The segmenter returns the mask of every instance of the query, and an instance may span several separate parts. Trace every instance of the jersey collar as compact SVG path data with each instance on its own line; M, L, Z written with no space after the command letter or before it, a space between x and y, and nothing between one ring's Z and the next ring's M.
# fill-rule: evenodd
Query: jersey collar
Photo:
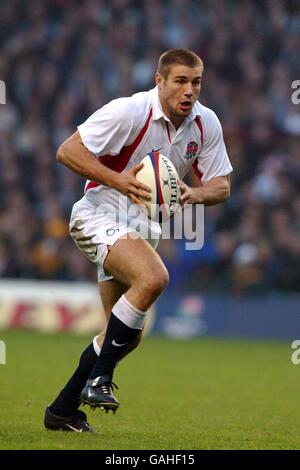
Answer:
M158 120L162 118L163 118L167 121L170 122L170 120L164 113L162 109L158 94L158 90L157 85L156 87L150 90L149 92L150 94L152 107L153 115L152 119L154 120ZM191 113L186 117L186 121L190 121L195 120L196 116L200 116L199 106L197 106L198 102L196 102L192 109Z

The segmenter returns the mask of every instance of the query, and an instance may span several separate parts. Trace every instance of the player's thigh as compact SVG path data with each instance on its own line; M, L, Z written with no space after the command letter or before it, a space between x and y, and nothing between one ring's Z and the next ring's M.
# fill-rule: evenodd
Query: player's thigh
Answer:
M104 269L122 284L129 287L136 283L148 281L148 283L157 280L168 283L168 273L166 268L160 257L148 242L141 238L134 239L129 236L125 236L119 238L111 248L104 262Z

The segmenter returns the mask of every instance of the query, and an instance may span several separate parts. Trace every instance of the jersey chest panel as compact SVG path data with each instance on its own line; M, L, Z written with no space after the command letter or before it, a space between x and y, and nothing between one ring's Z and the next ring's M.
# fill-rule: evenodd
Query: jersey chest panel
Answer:
M142 141L133 154L127 166L128 169L139 163L141 160L153 150L158 151L170 159L174 165L178 173L181 178L188 172L196 158L197 158L201 149L200 133L196 125L192 122L187 126L181 130L178 131L171 143L165 126L163 120L157 120L150 123L149 128ZM187 151L192 148L193 152Z

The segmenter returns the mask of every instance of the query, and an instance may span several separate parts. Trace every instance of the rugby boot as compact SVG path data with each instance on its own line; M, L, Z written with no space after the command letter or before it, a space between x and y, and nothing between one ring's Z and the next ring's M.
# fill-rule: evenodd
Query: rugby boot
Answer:
M120 405L113 393L113 388L119 388L112 381L110 376L105 375L92 379L88 380L80 396L82 404L87 404L93 409L99 407L107 413L110 409L114 414Z
M45 412L44 421L44 425L46 429L60 431L83 432L94 432L93 428L87 423L87 417L85 413L80 410L76 410L71 416L65 417L58 416L52 413L48 405Z

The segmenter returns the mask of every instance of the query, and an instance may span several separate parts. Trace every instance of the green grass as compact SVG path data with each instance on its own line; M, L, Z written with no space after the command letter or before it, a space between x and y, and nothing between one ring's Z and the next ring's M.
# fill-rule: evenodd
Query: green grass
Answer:
M121 406L116 415L88 410L89 421L98 432L93 435L45 431L43 427L43 415L45 407L57 394L76 365L79 354L90 338L67 335L51 335L17 331L2 332L0 338L7 343L7 365L0 365L0 449L165 449L300 449L299 429L300 415L299 397L300 379L300 366L292 365L290 359L292 350L288 343L262 341L258 342L208 339L181 341L158 338L146 338L138 350L131 354L116 370L115 379L120 389L117 393Z

